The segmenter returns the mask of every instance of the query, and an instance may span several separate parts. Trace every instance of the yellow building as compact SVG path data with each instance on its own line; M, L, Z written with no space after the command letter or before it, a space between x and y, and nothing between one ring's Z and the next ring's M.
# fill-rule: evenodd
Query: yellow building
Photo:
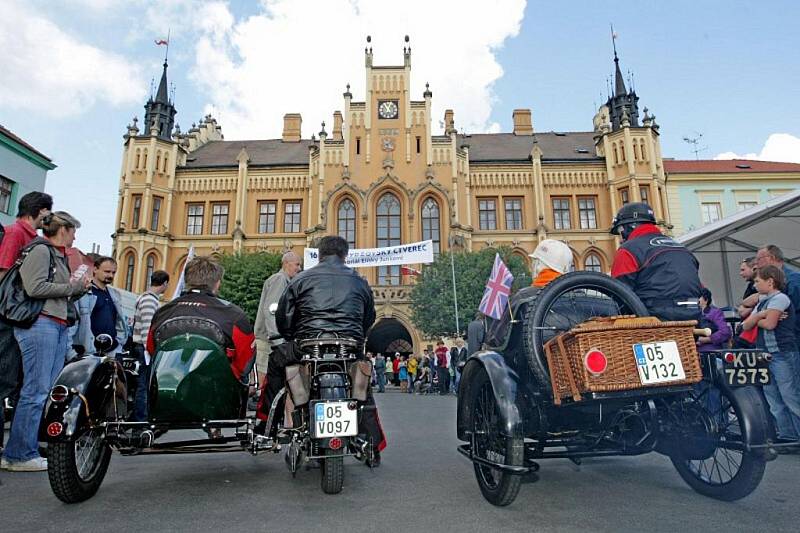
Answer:
M142 291L152 269L164 269L177 277L191 245L200 254L246 250L301 251L323 235L338 233L359 249L432 239L439 251L454 248L470 250L506 245L525 258L544 237L565 240L574 251L576 268L608 271L616 242L607 232L616 209L627 201L649 200L661 221L668 221L664 199L664 176L657 124L645 111L640 122L637 95L626 89L615 52L615 93L594 117L591 132L537 132L529 109L515 109L511 133L462 135L457 132L454 111L445 111L443 133L432 130L432 91L428 87L418 100L411 93L411 48L405 45L401 66L373 65L372 48L365 48L365 101L353 101L348 84L340 111L334 111L329 133L324 122L318 134L303 139L301 114L286 113L281 139L225 141L216 120L209 116L185 133L173 129L175 108L167 93L167 63L156 95L147 102L143 132L134 123L128 126L123 152L114 249L120 265L120 282L127 290ZM374 351L420 349L423 340L410 320L408 280L400 276L400 267L362 268L374 291L379 319L368 343Z

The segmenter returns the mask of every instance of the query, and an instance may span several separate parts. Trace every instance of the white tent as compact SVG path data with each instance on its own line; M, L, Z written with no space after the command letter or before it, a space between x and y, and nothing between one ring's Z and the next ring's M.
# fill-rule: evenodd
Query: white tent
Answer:
M740 212L680 236L676 240L688 247L697 257L700 263L700 279L712 292L715 304L720 306L737 305L744 291L745 283L738 274L741 260L754 255L758 248L768 244L775 244L783 251L791 268L800 268L800 189L790 193L774 198L766 203Z

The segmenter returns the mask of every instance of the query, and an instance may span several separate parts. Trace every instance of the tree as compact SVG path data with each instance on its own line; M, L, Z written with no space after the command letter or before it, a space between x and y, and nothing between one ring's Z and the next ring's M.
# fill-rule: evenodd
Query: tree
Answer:
M255 321L264 281L281 268L281 254L269 252L246 252L234 254L223 254L220 258L220 263L225 269L224 277L219 292L219 296L239 306L247 315L251 322Z
M450 336L456 333L456 326L450 253L441 253L435 262L424 267L418 280L411 293L412 320L418 329L430 337ZM498 249L488 248L475 252L456 252L453 258L454 262L459 314L459 324L462 335L467 325L474 317L484 292L486 283L491 273L496 252L500 254L501 258L514 275L512 294L520 288L530 286L531 280L524 259L505 246Z

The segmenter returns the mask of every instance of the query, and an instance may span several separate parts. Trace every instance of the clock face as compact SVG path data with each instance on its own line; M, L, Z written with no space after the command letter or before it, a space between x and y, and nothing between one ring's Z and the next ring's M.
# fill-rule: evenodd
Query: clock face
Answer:
M379 117L383 119L392 119L397 118L398 114L398 106L396 101L383 101L379 103L378 110Z

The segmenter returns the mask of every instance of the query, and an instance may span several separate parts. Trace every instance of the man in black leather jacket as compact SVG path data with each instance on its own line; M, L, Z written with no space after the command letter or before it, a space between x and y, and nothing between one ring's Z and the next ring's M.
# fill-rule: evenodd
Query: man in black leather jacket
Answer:
M321 239L319 246L319 264L295 276L281 296L276 313L276 326L282 337L288 341L317 337L321 334L334 333L363 342L376 317L372 292L366 280L344 263L349 249L347 241L338 236L326 236ZM387 444L380 424L371 390L369 390L360 421L360 430L374 446L374 460L371 466L379 466L381 452ZM271 400L283 386L285 379L284 370L272 362L282 358L270 357L264 400L259 406L262 420L269 409Z

